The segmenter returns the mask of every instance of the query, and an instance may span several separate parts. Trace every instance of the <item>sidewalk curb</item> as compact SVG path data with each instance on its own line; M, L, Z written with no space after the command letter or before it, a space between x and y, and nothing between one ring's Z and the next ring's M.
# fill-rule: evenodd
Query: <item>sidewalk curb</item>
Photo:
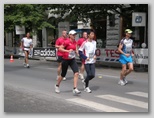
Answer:
M102 68L103 67L116 68L121 69L121 65L116 63L109 63L111 64L104 62L97 62L96 65L96 67ZM148 67L144 68L140 68L140 65L134 65L134 71L137 72L148 72ZM41 57L33 57L31 58L27 58L30 60L40 60L41 61L42 60ZM17 55L13 55L13 58L16 59L25 58L23 56ZM4 59L10 59L10 56L12 55L6 54L4 55ZM45 59L45 61L48 61L57 62L57 61L53 59L54 60ZM81 64L81 62L77 60L77 63L80 64Z
M24 58L23 56L17 55L13 55L14 60L15 59ZM27 59L31 60L40 60L40 58L37 58L34 57L30 58ZM9 59L11 55L4 55L4 59Z

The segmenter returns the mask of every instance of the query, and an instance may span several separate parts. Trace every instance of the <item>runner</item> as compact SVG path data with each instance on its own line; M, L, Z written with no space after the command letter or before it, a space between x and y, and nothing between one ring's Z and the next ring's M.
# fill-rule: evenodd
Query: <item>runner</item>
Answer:
M79 55L79 57L81 61L81 65L79 73L80 71L79 75L79 77L82 81L84 78L84 69L85 71L84 63L85 63L84 59L82 59ZM78 44L78 48L80 48L80 47L85 40L87 40L87 32L83 32L82 34L82 38L78 39L77 44Z
M25 67L29 68L30 66L29 67L28 55L29 55L31 51L33 46L32 41L31 37L30 39L30 34L29 31L26 35L26 37L22 38L21 43L20 49L21 47L22 49L23 50L25 55L24 66Z
M58 49L62 46L62 45L64 41L68 39L67 36L67 31L65 30L62 31L62 36L57 39L56 42L55 46L57 51L57 60L58 64L57 73L57 80L59 77L62 69L62 65L60 64L62 64L62 60L63 52ZM63 76L63 80L66 80L65 76L64 78Z
M79 49L79 54L81 57L82 58L85 60L85 68L87 75L85 80L83 80L84 87L84 91L89 92L87 93L91 93L92 92L89 87L89 81L93 79L95 76L95 67L96 57L95 53L96 49L96 41L94 40L94 36L95 34L93 30L91 30L88 34L88 39L82 43L81 47ZM84 55L83 53L84 50Z
M57 84L55 86L55 91L56 93L60 93L60 91L59 87L63 77L65 77L66 74L68 69L68 66L70 66L74 74L74 85L73 92L74 94L78 94L82 93L77 89L78 76L79 76L78 70L78 66L75 59L75 53L79 53L77 51L77 42L75 41L76 31L72 30L69 33L69 39L65 40L64 44L62 45L65 47L62 47L62 46L58 49L64 52L63 55L62 68L61 77L60 75L57 81Z
M125 32L125 38L123 38L119 44L119 46L118 51L120 52L120 56L119 61L122 65L122 69L120 75L120 81L117 83L123 86L127 84L129 82L126 80L126 76L132 72L133 70L133 61L132 56L134 56L134 53L133 55L132 50L133 40L130 38L132 33L132 30L128 29L126 29ZM127 70L127 66L128 64L128 68Z

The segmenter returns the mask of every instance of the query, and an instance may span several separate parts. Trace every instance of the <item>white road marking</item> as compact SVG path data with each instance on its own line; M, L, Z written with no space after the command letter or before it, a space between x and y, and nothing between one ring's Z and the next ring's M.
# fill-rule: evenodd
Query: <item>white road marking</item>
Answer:
M93 108L100 111L105 112L130 112L122 109L115 108L110 106L105 105L95 102L83 99L79 98L73 98L71 99L67 99L65 100L69 101L80 104L80 105L84 105L88 107Z
M138 96L148 98L148 93L140 92L129 92L125 93L128 94Z
M144 102L131 99L126 98L113 95L97 95L99 96L95 96L103 99L104 99L113 101L126 104L138 107L148 109L148 103Z

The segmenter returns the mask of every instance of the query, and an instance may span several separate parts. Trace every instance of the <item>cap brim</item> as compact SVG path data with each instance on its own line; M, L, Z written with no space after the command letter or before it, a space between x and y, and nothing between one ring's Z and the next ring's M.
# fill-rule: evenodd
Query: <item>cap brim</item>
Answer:
M78 33L72 33L74 34L70 34L70 35L74 35Z
M126 32L131 34L133 32L131 31Z

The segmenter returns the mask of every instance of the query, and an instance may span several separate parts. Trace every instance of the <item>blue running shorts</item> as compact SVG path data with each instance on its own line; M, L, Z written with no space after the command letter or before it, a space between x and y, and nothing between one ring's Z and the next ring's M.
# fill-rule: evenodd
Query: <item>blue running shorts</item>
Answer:
M120 54L119 62L122 64L133 63L133 61L132 56L130 56L128 57L122 54Z

